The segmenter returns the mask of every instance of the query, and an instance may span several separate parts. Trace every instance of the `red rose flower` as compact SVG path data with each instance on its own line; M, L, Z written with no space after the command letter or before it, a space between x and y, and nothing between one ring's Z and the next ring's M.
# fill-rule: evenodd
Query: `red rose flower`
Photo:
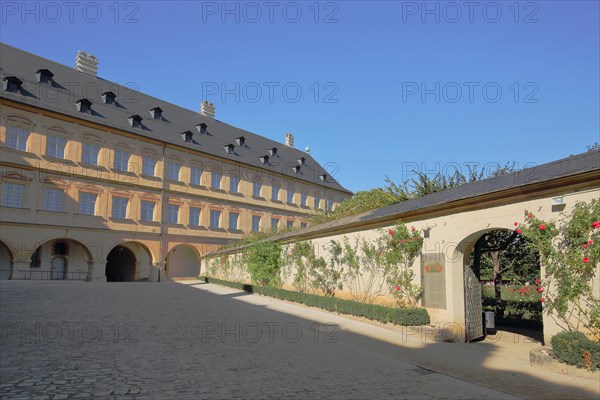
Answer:
M518 222L514 222L514 226L518 226L519 223Z
M539 224L539 228L540 230L544 230L546 229L546 225L545 224L541 224L540 226Z
M393 287L393 288L398 291L400 290L400 287L396 285Z
M543 297L541 298L540 299L540 300L542 303L545 302L545 298Z
M540 284L541 281L539 281L541 280L536 278L535 281L536 284Z
M543 291L543 288L541 287L540 287L536 290L540 293L544 292Z
M588 244L591 245L595 242L594 241L590 239L589 241L588 239Z
M388 232L389 235L394 235L395 232L393 232L395 231L390 229Z
M533 218L533 214L531 213L529 213L527 217L529 219Z
M592 227L596 229L599 228L600 228L600 221L596 221L592 223Z
M405 242L409 243L410 241L411 240L407 238L405 241Z
M584 262L582 263L587 263L585 264L589 263L589 259L588 257L584 257L582 261Z
M516 233L519 234L521 234L522 233L522 229L516 229Z
M419 238L415 236L413 239L415 241L419 240L417 239Z
M587 244L583 244L582 246L585 250L587 248Z
M519 293L522 293L523 291L522 287L521 289L520 287L518 290Z
M415 232L415 228L413 227L411 227L411 231L414 232Z

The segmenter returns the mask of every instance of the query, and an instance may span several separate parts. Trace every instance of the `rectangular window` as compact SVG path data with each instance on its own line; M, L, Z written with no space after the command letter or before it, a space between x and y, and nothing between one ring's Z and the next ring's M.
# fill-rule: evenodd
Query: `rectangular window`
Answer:
M82 150L82 163L89 165L98 165L98 157L100 149L99 145L88 143L84 143Z
M2 198L2 206L6 207L23 208L24 206L24 196L25 186L22 184L10 183L6 183L2 185L3 189Z
M333 200L329 199L327 199L326 202L326 211L333 211Z
M301 222L300 226L302 227L300 228L305 228L309 225L305 222Z
M256 197L260 197L261 195L261 183L257 182L253 182L253 196Z
M127 208L129 199L128 198L118 197L113 197L112 210L112 216L115 218L119 218L123 219L127 218Z
M194 226L200 226L200 221L201 209L196 207L190 207L189 210L189 225Z
M115 150L114 165L114 169L118 171L128 171L129 169L129 163L130 153L120 150Z
M238 225L239 213L231 212L229 214L229 229L233 230L237 230L238 229Z
M181 167L181 165L177 163L171 162L168 165L168 179L174 181L179 181L179 175Z
M292 220L287 220L287 227L288 229L292 229L294 226L294 221Z
M51 157L63 159L65 158L65 149L67 141L65 137L49 135L47 138L46 155Z
M7 128L6 146L13 149L23 151L27 151L27 141L30 133L28 129L16 127L16 126L9 125Z
M255 232L259 232L260 228L261 217L256 215L253 215L252 218L252 231Z
M63 199L64 191L59 189L44 189L44 202L43 206L45 211L62 212L62 203Z
M273 231L277 231L279 223L279 219L275 218L271 218L271 230Z
M96 215L96 210L97 194L91 193L79 193L79 210L80 214L91 215Z
M278 186L277 185L273 185L272 188L272 200L274 201L278 201L279 199L279 190L280 190Z
M221 189L221 175L219 172L213 171L211 174L211 188L216 189Z
M236 193L239 192L239 183L240 181L237 175L231 175L230 178L230 192Z
M301 193L301 205L302 207L306 207L307 205L307 194L305 193Z
M179 221L179 213L180 205L168 204L167 207L167 222L173 224L177 224Z
M201 185L201 176L202 172L200 168L198 167L192 167L190 173L190 183L193 184L197 185Z
M290 189L288 189L287 192L287 203L293 203L294 201L294 190Z
M314 206L316 209L320 208L320 199L319 195L315 195L314 198Z
M211 210L210 213L210 227L213 228L219 228L220 226L221 211L215 210Z
M157 160L154 159L149 157L143 157L142 163L142 174L146 176L155 176L155 171Z
M156 203L151 201L141 201L141 214L140 219L143 221L154 221L154 211Z

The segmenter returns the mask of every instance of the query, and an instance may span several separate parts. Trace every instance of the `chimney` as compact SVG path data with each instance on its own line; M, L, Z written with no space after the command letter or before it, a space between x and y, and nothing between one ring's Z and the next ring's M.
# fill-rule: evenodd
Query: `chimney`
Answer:
M294 147L294 135L291 133L286 133L285 138L285 145L289 147Z
M77 55L76 62L76 69L79 71L94 77L98 76L97 75L98 59L94 56L86 53L80 50Z
M215 107L213 103L209 102L206 100L202 100L201 105L201 109L200 114L201 114L209 118L214 119L215 115Z

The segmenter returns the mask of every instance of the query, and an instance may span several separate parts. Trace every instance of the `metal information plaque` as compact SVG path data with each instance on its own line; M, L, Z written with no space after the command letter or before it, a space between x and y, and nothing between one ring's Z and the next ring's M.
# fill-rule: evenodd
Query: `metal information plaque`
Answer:
M421 278L423 290L422 303L424 307L444 309L446 308L446 296L445 273L445 262L443 253L430 253L421 255Z

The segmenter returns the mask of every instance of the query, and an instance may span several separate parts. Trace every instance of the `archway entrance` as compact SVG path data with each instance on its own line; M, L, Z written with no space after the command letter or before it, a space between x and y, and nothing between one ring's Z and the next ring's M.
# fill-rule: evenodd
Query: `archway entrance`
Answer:
M136 266L136 258L133 252L125 246L118 245L110 251L107 257L106 274L107 282L114 282L133 281L135 280Z
M9 249L4 243L0 241L0 280L7 280L12 278L13 258L12 254Z
M471 338L476 338L476 327L481 324L481 336L485 334L483 317L479 322L478 317L484 312L493 312L496 327L505 330L516 330L541 341L542 324L541 289L539 285L540 273L539 255L529 245L524 237L516 231L504 229L495 229L482 234L475 243L470 260L470 266L465 273L465 296L467 331L472 327ZM480 303L480 311L475 313L476 303Z
M178 245L171 250L168 255L166 261L166 273L169 278L184 277L197 277L200 272L200 264L198 252L192 247L185 245Z

